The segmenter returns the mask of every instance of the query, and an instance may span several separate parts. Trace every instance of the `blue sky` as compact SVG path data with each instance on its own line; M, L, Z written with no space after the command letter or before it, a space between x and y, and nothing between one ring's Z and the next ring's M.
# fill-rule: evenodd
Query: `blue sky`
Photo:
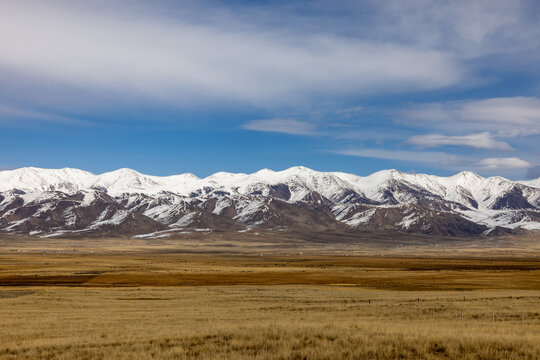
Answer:
M203 177L218 171L251 172L264 168L278 170L302 164L317 170L350 172L365 175L386 168L446 175L465 170L520 179L540 176L540 45L539 4L534 1L297 1L154 1L0 1L0 169L34 166L51 168L76 167L98 173L126 167L157 175L191 172Z

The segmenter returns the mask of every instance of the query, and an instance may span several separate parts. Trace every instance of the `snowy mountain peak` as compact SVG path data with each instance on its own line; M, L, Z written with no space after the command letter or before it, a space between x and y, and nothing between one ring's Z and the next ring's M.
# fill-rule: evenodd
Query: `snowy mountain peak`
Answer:
M101 175L109 174L113 174L119 176L144 176L144 175L133 169L127 168L122 168L106 173L105 173Z
M372 188L380 186L385 184L389 181L403 178L402 173L394 169L390 169L388 170L382 170L371 174L365 177L361 177L359 178L362 185L368 188Z
M456 174L448 178L450 181L454 183L454 185L458 185L464 187L469 188L477 186L479 182L480 182L485 179L484 178L477 174L473 172L467 171L463 171L461 172Z
M73 191L78 189L78 184L95 175L89 172L77 169L70 168L56 169L45 169L33 167L26 167L13 170L0 171L0 191L4 191L16 189L27 191Z
M526 181L522 181L521 183L528 186L538 188L540 188L540 176L539 178L531 180Z
M276 172L272 170L267 168L266 168L259 170L253 174L260 175L273 174Z
M106 192L111 194L141 192L155 191L163 186L162 178L142 174L134 170L127 168L123 168L117 170L98 175L91 180L86 182L83 186L83 188L99 189L106 189Z
M198 177L192 173L185 173L180 175L181 176L183 176L187 178L198 179L200 178ZM173 176L175 176L174 174Z
M481 180L484 178L479 175L473 172L469 171L462 171L452 176L454 178L461 178L474 179Z
M461 186L471 193L476 191L481 181L491 184L511 184L518 183L499 177L484 178L470 171L464 171L449 177L440 177L422 174L410 174L401 172L395 169L383 170L364 177L358 175L335 172L319 172L300 165L280 171L263 169L251 174L239 173L219 172L202 179L190 173L162 177L142 174L133 169L125 168L97 175L82 170L69 168L59 169L43 169L30 167L13 170L0 171L0 192L15 189L30 191L68 190L73 191L98 189L105 190L109 193L156 193L161 191L174 192L185 194L210 184L228 191L239 186L250 187L256 184L271 184L285 183L301 185L311 191L323 191L325 187L331 187L325 190L337 191L349 188L364 193L371 193L387 186L389 181L405 182L432 190L436 188L447 188L455 186ZM518 182L528 186L535 186L538 180Z
M246 226L262 226L270 228L301 228L307 231L344 228L366 231L401 231L453 235L477 235L494 228L500 233L524 230L540 230L540 187L534 187L538 181L518 182L499 177L484 178L472 172L461 172L449 177L405 173L393 169L381 171L365 176L336 172L319 172L299 165L280 171L264 169L251 174L219 172L202 179L190 173L160 177L142 174L134 170L125 168L97 175L78 169L51 169L29 168L0 171L0 230L27 233L38 231L119 231L139 233L146 230L163 231L188 226L211 228L237 229Z
M31 177L42 178L51 178L55 177L60 178L77 178L89 176L93 175L92 173L82 170L74 168L48 169L44 168L32 167L25 167L11 170L0 171L0 175L3 174L22 177L26 177L31 178Z
M293 166L283 171L285 172L298 174L311 173L316 173L317 171L311 169L303 166Z

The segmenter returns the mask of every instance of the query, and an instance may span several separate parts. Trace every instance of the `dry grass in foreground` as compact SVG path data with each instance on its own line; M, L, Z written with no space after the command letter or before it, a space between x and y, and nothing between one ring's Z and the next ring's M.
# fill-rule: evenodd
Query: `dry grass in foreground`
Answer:
M156 255L99 255L0 254L0 344L0 359L472 359L540 359L540 264L538 260L364 258L336 257L247 257Z

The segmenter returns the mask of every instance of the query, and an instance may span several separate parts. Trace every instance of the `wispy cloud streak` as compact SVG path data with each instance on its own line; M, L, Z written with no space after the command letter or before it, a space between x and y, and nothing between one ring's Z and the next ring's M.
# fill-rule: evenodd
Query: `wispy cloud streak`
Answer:
M487 170L498 170L496 171L505 170L510 170L527 168L531 167L531 163L527 161L514 157L509 158L487 158L479 161L478 164L482 169Z
M430 163L440 164L440 163L453 160L453 157L443 152L412 151L400 150L367 149L342 149L342 150L333 151L339 154L353 156L372 158L394 160L411 162Z
M458 131L462 132L467 130L478 131L494 131L500 136L511 137L521 135L540 134L540 99L536 97L506 97L504 98L492 98L477 100L469 100L438 103L422 104L402 110L397 114L400 118L413 125L422 125L434 128L444 129L450 132Z
M315 126L309 123L300 121L293 119L266 119L262 120L254 120L250 121L242 126L243 129L256 131L269 132L273 132L290 134L301 135L310 135L314 134Z
M505 142L495 140L489 132L480 133L461 136L447 136L438 134L418 135L408 138L407 143L415 145L419 147L438 147L451 145L456 146L462 146L480 149L499 150L512 150L512 147Z
M96 125L91 122L70 117L65 116L55 115L48 111L39 111L23 109L13 107L0 104L0 123L11 123L9 124L20 123L21 121L30 122L48 122L69 125L81 125L85 126L92 125Z

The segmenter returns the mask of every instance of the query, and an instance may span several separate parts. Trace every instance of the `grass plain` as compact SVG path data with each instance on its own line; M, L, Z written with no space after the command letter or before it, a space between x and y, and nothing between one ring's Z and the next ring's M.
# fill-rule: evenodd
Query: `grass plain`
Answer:
M405 242L405 246L374 247L371 243L350 244L310 243L275 246L264 240L244 244L214 239L205 244L185 241L143 242L123 239L47 240L20 237L0 240L0 359L399 359L540 359L540 254L537 250L538 240L533 237L490 242L450 242L437 247Z

